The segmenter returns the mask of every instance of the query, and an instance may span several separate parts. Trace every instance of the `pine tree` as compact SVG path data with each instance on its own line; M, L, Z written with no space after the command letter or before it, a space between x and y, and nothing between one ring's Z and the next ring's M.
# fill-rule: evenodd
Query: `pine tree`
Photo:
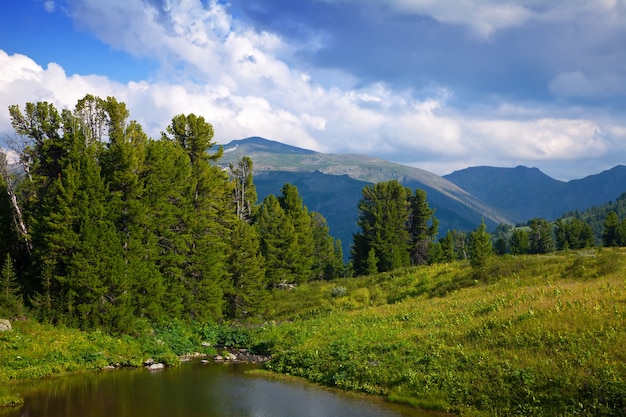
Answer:
M619 246L621 242L619 230L619 219L617 213L613 212L609 212L605 219L603 226L604 228L602 236L603 245L607 247L614 247Z
M191 165L187 154L177 143L170 141L148 141L146 149L145 173L143 177L145 206L150 208L146 211L146 223L150 229L148 246L156 249L145 254L151 259L163 280L163 288L152 289L163 293L162 304L163 313L168 317L182 318L185 307L186 277L185 271L190 247L193 243L191 231L186 223L187 213L191 210L188 196L192 194L193 179Z
M23 299L11 256L7 252L0 274L0 316L12 318L22 316L24 313L24 308Z
M510 250L511 254L516 255L521 255L529 253L530 249L529 242L529 236L527 231L523 229L517 228L513 230L511 237Z
M192 168L192 184L188 198L189 208L186 212L185 224L191 236L187 264L184 271L186 288L184 304L188 318L201 321L218 319L222 316L224 288L228 286L226 264L228 231L236 222L235 211L230 209L232 190L226 174L218 167L211 164L221 157L224 149L220 146L214 154L208 153L214 145L213 138L213 128L203 117L190 114L175 116L167 130L168 135L164 133L163 140L175 141L187 152Z
M298 282L301 277L297 275L301 268L297 264L299 256L298 249L298 244L295 233L295 228L291 219L286 215L277 198L270 193L262 202L256 217L255 226L260 237L261 251L266 263L266 279L269 285Z
M439 239L440 244L442 249L442 259L448 262L451 262L457 259L457 255L455 249L454 235L452 231L448 230L445 236Z
M293 224L295 241L294 246L294 258L291 264L292 271L297 282L305 282L313 277L313 270L315 245L314 236L309 213L307 207L305 206L296 186L291 184L284 184L281 190L282 195L278 197L278 201L286 216Z
M410 189L403 187L396 180L363 187L362 198L359 203L359 217L357 223L361 230L354 238L354 242L351 253L356 274L365 274L367 265L366 260L369 255L370 249L374 249L378 263L377 268L379 272L383 272L410 265L411 235L409 229L411 212L409 199L411 195Z
M370 248L365 262L365 266L364 275L373 275L377 273L378 273L378 260L374 248Z
M150 220L152 209L148 203L145 189L146 163L148 139L141 126L133 121L127 122L129 114L124 103L120 103L110 97L102 103L106 116L106 133L109 139L105 150L101 152L101 161L103 173L111 195L108 205L121 247L124 266L121 280L127 284L132 298L136 316L149 318L156 321L164 317L165 309L165 282L158 268L156 256L158 252L154 235L155 226Z
M483 220L477 229L470 233L469 238L469 255L470 264L477 275L482 276L487 266L492 253L492 246L491 237L487 230L484 220Z
M228 316L236 319L240 319L262 315L266 307L267 291L267 283L265 277L265 263L260 251L260 243L256 228L242 220L237 222L231 237L229 247L228 269L230 280L230 285L226 292Z
M551 252L554 250L554 241L552 235L552 228L549 222L544 219L537 218L531 220L530 225L529 243L530 247L530 254L543 254Z
M411 247L411 261L412 265L419 265L429 263L429 251L430 247L433 243L438 232L438 220L433 216L436 211L430 208L426 198L427 194L424 190L416 189L414 195L410 197L411 211L410 223Z
M341 251L341 244L337 245L336 240L329 234L330 230L324 217L319 212L311 212L310 214L314 245L313 257L313 264L311 268L312 273L311 275L312 279L319 280L325 279L328 280L339 277L343 274L343 255Z

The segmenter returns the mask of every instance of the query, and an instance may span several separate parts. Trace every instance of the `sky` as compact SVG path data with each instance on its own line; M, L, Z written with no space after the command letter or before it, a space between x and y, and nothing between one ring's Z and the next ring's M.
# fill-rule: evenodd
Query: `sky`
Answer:
M214 127L216 142L223 144L254 135L321 152L366 154L417 167L442 175L470 166L535 167L560 180L578 179L626 163L626 0L106 0L0 0L0 139L13 136L7 106L45 100L70 110L84 95L113 96L126 103L133 120L139 121L150 136L158 139L174 115L192 113L205 117Z

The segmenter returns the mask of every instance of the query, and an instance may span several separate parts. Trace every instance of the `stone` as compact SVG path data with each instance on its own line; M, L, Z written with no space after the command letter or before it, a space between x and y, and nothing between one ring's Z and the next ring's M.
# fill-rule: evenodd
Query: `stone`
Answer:
M166 366L162 363L154 363L148 366L147 367L148 370L158 370L166 368L164 367Z
M7 331L12 329L10 321L6 319L0 319L0 331Z

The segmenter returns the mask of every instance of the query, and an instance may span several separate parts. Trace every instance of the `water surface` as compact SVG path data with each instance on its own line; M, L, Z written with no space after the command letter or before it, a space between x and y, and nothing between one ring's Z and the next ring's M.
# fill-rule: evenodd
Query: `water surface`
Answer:
M376 417L432 416L427 413L407 407L388 403L375 397L364 396L327 389L303 382L266 378L262 376L246 374L245 370L252 369L254 365L234 364L204 364L194 363L160 371L134 370L120 370L63 377L37 384L24 393L25 404L22 409L7 415L13 417L189 417Z

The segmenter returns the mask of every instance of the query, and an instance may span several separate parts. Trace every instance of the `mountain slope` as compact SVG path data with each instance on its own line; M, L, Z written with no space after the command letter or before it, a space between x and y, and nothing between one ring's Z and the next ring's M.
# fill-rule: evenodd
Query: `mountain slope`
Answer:
M604 204L609 201L615 199L626 190L626 167L620 165L604 172L581 179L564 182L553 179L536 168L530 168L519 166L515 168L473 167L454 172L444 177L488 204L502 211L517 222L523 222L535 217L545 218L549 220L555 219L567 211L580 210L596 205Z
M321 212L328 221L333 235L341 239L346 250L352 240L352 233L356 231L357 206L363 187L368 184L395 179L407 187L425 189L431 206L436 208L436 216L440 222L440 232L453 228L464 230L473 229L484 218L491 225L503 222L512 222L509 218L453 183L428 171L393 163L382 159L362 155L342 154L325 154L298 148L261 138L255 137L231 142L223 147L225 151L220 164L224 166L235 162L244 156L250 157L254 162L255 180L260 200L267 194L278 194L285 181L296 185L309 209Z

